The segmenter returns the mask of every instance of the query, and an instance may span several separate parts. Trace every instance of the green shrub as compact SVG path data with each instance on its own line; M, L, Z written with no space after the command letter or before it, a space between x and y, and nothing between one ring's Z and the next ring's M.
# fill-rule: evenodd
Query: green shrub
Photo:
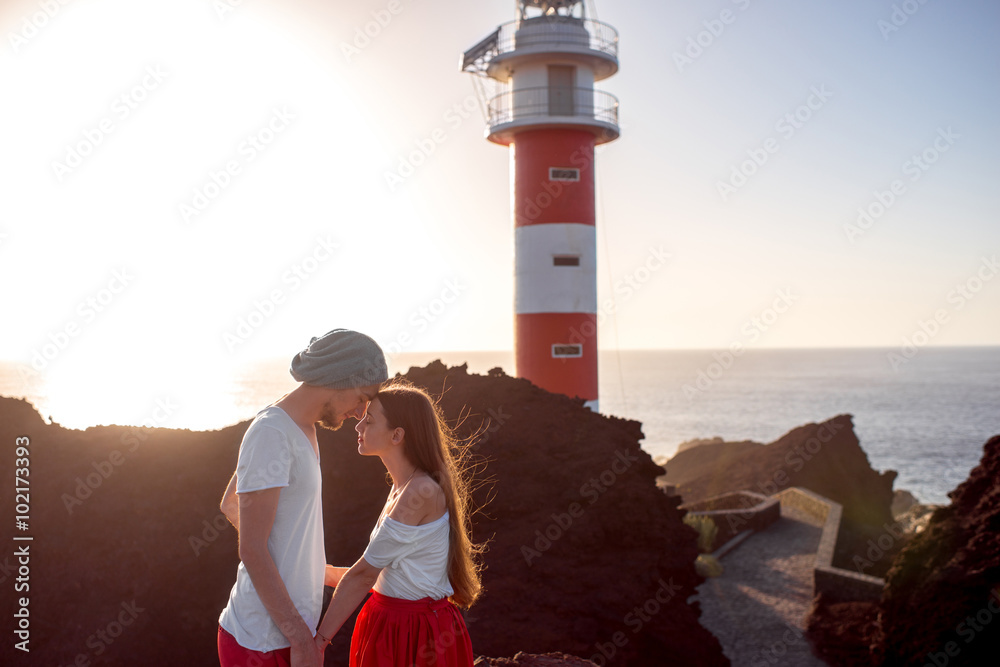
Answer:
M703 554L711 553L718 531L714 521L710 517L699 515L695 515L688 513L683 520L685 524L695 529L699 533L698 542L699 549Z
M723 566L715 557L708 554L700 554L695 562L696 571L702 576L707 578L721 575L723 571Z

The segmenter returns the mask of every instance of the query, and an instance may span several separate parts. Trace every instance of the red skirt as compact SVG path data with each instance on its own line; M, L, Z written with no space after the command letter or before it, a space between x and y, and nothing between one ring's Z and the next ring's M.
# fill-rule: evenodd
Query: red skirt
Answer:
M219 626L217 645L221 667L290 667L290 648L277 649L269 652L260 652L245 648L239 644L231 634Z
M351 643L350 667L471 667L473 663L471 641L463 618L455 605L446 598L434 601L429 598L413 601L389 597L373 592L358 616Z

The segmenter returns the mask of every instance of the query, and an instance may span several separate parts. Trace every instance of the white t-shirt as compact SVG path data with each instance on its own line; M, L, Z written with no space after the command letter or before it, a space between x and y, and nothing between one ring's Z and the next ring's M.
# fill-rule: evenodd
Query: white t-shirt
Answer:
M318 456L311 442L288 414L278 407L271 406L260 412L247 430L240 447L237 469L237 494L282 486L268 545L268 549L294 605L310 629L316 628L320 619L326 563L321 500L321 474ZM219 619L220 624L244 648L264 652L290 646L290 643L274 623L259 597L242 561L238 567L237 578L228 602Z
M454 594L447 572L450 528L449 515L447 511L441 518L423 525L413 526L404 524L386 516L377 523L371 535L371 540L362 557L371 565L382 569L373 589L382 595L409 600L416 600L428 597L437 600Z

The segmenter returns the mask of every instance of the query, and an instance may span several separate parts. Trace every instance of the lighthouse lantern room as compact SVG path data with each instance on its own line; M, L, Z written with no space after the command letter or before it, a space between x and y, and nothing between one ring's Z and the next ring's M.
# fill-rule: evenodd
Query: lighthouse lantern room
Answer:
M582 0L517 0L517 19L502 26L462 55L461 69L472 73L487 112L486 139L510 147L513 222L515 230L515 373L550 391L583 398L592 409L598 409L595 189L594 147L619 138L618 101L614 96L593 87L618 71L618 36L615 28L587 17Z

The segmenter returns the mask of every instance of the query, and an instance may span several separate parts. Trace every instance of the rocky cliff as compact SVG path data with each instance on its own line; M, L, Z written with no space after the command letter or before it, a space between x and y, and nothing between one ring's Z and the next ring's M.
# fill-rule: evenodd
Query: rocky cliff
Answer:
M892 559L882 597L878 602L831 603L821 598L816 600L809 621L809 635L824 656L833 664L845 667L925 667L981 666L995 664L1000 651L1000 435L985 443L983 458L966 481L950 493L951 505L936 509L922 532L904 537L905 547Z
M994 663L1000 654L1000 435L986 442L980 464L972 470L968 479L949 494L951 505L936 510L924 531L913 537L893 562L879 609L880 627L876 635L877 651L886 665L981 665Z

